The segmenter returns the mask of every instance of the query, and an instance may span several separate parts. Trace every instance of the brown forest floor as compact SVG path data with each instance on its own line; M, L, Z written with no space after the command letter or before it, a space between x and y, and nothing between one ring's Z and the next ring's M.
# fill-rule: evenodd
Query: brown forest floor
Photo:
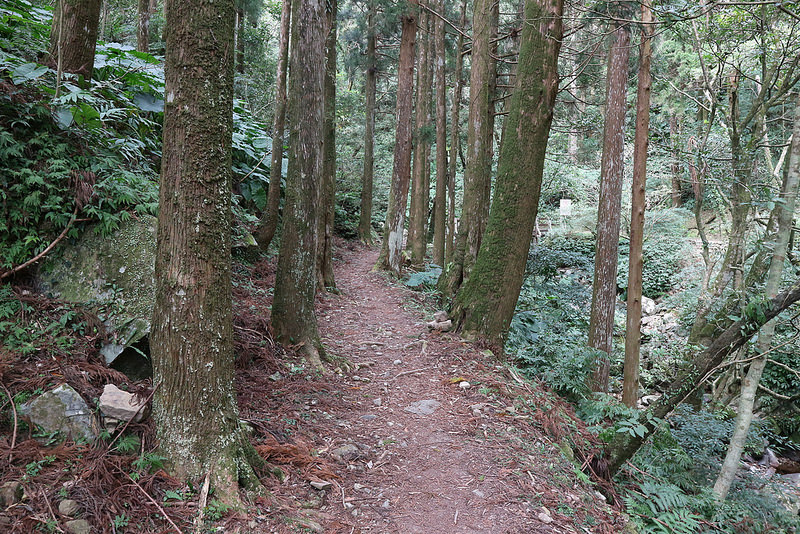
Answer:
M235 283L237 350L237 385L241 415L254 428L253 440L261 454L287 474L283 481L265 475L263 480L271 494L249 511L206 524L203 531L245 532L410 533L614 533L624 531L624 516L582 479L581 469L596 462L598 445L565 403L539 385L522 380L488 352L449 333L428 332L425 322L430 321L434 306L425 293L412 291L372 270L378 251L344 241L337 250L336 281L340 294L320 295L317 308L320 331L336 371L321 376L304 370L300 360L271 343L268 313L274 279L273 262L266 260L236 270ZM179 491L185 487L161 471L145 475L136 483L129 479L132 458L106 451L107 447L81 447L71 444L47 448L21 434L12 444L7 419L0 430L0 483L23 478L27 498L1 514L14 532L28 532L48 524L62 530L65 519L58 516L57 503L67 494L78 501L97 532L175 532L159 515L166 512L182 532L193 532L197 509L197 496L180 501L165 499L167 489ZM88 398L96 397L106 381L121 382L122 377L99 367L90 349L89 355L68 363L0 355L0 379L12 392L39 387L30 378L39 375L43 386L57 374ZM152 426L146 422L129 428L142 437L144 451L152 447ZM129 527L111 527L113 518L125 512ZM35 475L24 476L32 461L42 464ZM420 404L431 413L413 413Z

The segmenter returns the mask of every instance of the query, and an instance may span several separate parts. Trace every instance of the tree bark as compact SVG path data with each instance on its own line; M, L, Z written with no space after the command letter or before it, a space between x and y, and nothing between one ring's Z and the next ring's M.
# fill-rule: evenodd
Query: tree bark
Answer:
M138 0L137 25L137 51L146 53L149 52L149 26L151 14L150 7L150 0Z
M272 309L272 322L276 338L280 343L300 348L312 366L321 369L324 352L319 337L314 309L316 282L316 254L319 213L318 200L323 161L323 155L325 43L327 33L326 0L293 0L292 10L291 73L289 84L288 115L290 128L289 153L283 228L275 281L275 292Z
M333 239L337 161L336 152L336 94L337 52L336 48L337 34L337 0L328 0L328 19L329 29L326 40L326 55L324 100L323 163L319 207L320 211L319 234L317 252L317 267L318 289L322 291L336 291L336 286L333 268Z
M425 230L429 198L426 154L429 144L427 133L430 103L428 96L429 80L429 59L430 40L427 33L428 15L424 10L419 13L418 25L420 30L417 42L417 76L414 144L407 246L410 253L410 263L412 267L419 268L423 265L426 249L426 234Z
M476 0L473 7L473 32L470 74L470 95L466 165L464 171L464 188L461 218L457 236L453 261L446 275L446 284L440 287L446 295L454 295L469 277L481 245L489 211L489 195L491 175L491 145L492 135L489 117L491 100L490 85L490 75L492 64L490 53L494 0Z
M372 215L374 169L374 138L377 77L376 44L376 0L370 0L368 18L367 51L367 64L365 84L365 120L364 167L362 179L361 204L358 231L361 242L368 245L372 245L372 227L371 223Z
M454 75L454 85L451 114L451 139L448 174L448 224L447 237L445 245L445 262L442 266L445 273L445 266L449 265L453 260L455 245L456 228L455 219L455 186L457 165L460 143L460 129L459 120L463 89L463 78L462 80L464 38L463 33L458 34L456 52L456 61ZM466 24L466 16L467 0L462 0L460 22L460 27L464 28ZM447 276L442 276L440 280L445 281Z
M481 337L494 344L501 343L511 321L522 283L529 246L537 213L546 149L558 86L557 60L563 33L563 0L526 0L525 5L525 24L522 32L516 84L510 104L506 137L501 145L495 191L485 237L471 276L458 292L450 315L466 337Z
M672 208L680 208L682 204L681 171L679 162L680 156L678 148L678 123L677 116L672 112L669 117L670 137L670 145L672 150L671 175L672 173L671 189Z
M616 301L618 254L621 208L621 192L623 177L623 158L628 64L630 41L630 32L627 24L617 23L614 33L614 41L609 52L607 75L606 115L601 166L600 199L598 209L597 235L594 278L588 345L610 355L613 343L614 314ZM608 391L610 359L606 357L599 360L595 369L592 384L594 391Z
M658 427L658 422L671 413L673 409L695 390L725 359L745 345L751 337L757 333L763 325L800 300L800 279L795 279L792 286L775 297L764 302L757 298L752 301L753 312L730 325L704 350L697 354L694 358L671 384L667 387L662 396L650 409L639 416L639 421L646 429L644 435L632 436L626 433L617 433L614 442L608 446L608 471L612 477L627 460L631 458Z
M245 14L244 9L240 8L236 10L237 29L236 33L237 37L236 48L236 58L237 72L241 74L245 73L245 42L244 38L245 26Z
M767 323L760 332L755 349L760 356L751 363L741 389L734 430L727 453L714 487L714 494L719 501L724 501L735 478L752 420L754 404L762 374L767 362L766 354L770 347L775 329L774 320ZM800 180L800 104L795 109L793 140L790 158L779 200L775 204L780 207L777 215L778 225L765 291L766 297L774 297L777 293L781 282L792 225L792 220L794 213Z
M59 0L54 9L54 16L50 34L49 63L60 72L82 75L86 84L91 79L93 68L100 16L101 0Z
M436 185L434 207L433 263L444 268L445 254L446 224L447 220L446 205L447 198L446 191L448 176L447 133L446 82L445 64L446 50L444 21L437 17L434 22L435 30L435 74L436 96ZM441 12L444 10L444 0L439 0L435 5L437 10Z
M646 200L645 193L649 136L649 116L651 85L650 67L652 52L651 44L654 28L650 0L643 0L641 7L642 30L637 95L637 105L631 209L631 222L629 252L629 272L627 294L627 310L622 400L628 407L636 407L638 399L638 387L640 360L640 347L642 304L642 292L643 244Z
M414 70L414 51L417 27L417 11L418 3L414 0L408 0L406 4L407 10L401 17L402 29L399 58L396 111L396 134L394 152L393 172L380 255L375 267L376 269L389 270L396 275L400 275L403 245L403 234L410 176L412 139L411 128Z
M271 243L277 228L279 212L282 171L284 139L287 103L286 86L290 31L291 8L292 0L283 0L280 28L278 59L276 78L276 105L272 137L272 148L270 174L266 209L260 221L254 236L261 250L265 252Z
M165 72L165 103L162 170L156 263L156 300L153 315L151 341L155 385L154 415L161 454L166 457L171 473L179 479L199 481L207 474L216 492L225 502L238 503L239 481L255 486L259 483L249 464L254 452L240 426L235 394L231 291L231 149L233 81L233 2L166 1L166 23L172 30L167 34Z

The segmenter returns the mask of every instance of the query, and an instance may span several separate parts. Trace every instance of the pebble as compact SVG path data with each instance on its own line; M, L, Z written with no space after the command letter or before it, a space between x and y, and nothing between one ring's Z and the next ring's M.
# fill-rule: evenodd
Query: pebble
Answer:
M380 407L382 404L382 400L380 397L376 397L378 398L373 399L373 404L376 406Z
M69 517L73 517L77 516L80 511L80 506L78 502L74 500L70 499L65 499L60 502L58 506L58 510L61 515Z
M465 390L471 387L471 384L467 381L463 381L459 383L459 387L464 390Z
M485 498L485 493L478 489L475 489L471 491L473 494L482 499Z
M377 417L376 415L368 414L360 416L360 419L366 421L371 421L376 419Z
M326 490L332 488L332 483L328 481L312 481L311 480L310 485L316 489L321 491Z
M403 363L401 359L397 359L393 361L394 365L401 365Z

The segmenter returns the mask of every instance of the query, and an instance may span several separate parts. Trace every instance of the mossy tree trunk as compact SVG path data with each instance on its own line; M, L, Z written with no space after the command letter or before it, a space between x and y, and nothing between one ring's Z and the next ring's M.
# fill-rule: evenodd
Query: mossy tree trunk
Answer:
M245 29L245 13L243 7L236 8L236 33L237 37L236 42L236 68L238 73L243 74L245 70L245 41L244 37Z
M601 169L594 278L588 342L590 346L610 355L613 344L613 332L617 285L618 250L621 215L621 196L624 166L623 161L628 64L630 43L630 31L627 23L616 23L613 42L610 48L607 72L606 110ZM608 391L610 357L604 357L597 362L592 383L593 391Z
M59 0L54 7L54 15L50 35L49 62L61 73L69 73L81 75L88 82L92 75L99 25L101 6L101 0Z
M641 5L642 37L640 48L636 120L631 207L631 219L629 249L629 271L627 291L627 307L622 401L628 406L636 407L638 395L643 282L642 278L644 229L646 200L645 194L649 137L649 119L651 84L650 66L652 53L651 42L654 31L650 0L643 0Z
M336 48L337 36L337 0L328 0L328 21L329 29L326 39L326 53L324 101L323 162L319 207L319 222L317 254L317 268L318 290L323 291L336 291L336 286L333 268L333 241L337 161L336 152L336 96L337 52Z
M396 111L396 134L394 152L393 171L380 255L375 267L377 269L389 270L396 275L400 275L403 245L403 235L411 168L412 132L411 133L414 71L414 52L417 28L418 4L415 0L407 0L405 13L401 17L402 29L399 56Z
M466 166L464 170L464 189L461 218L457 235L454 256L440 287L446 295L454 295L469 277L478 254L486 227L489 210L489 196L491 177L491 145L492 137L490 113L491 97L490 80L493 63L490 52L493 21L493 0L476 0L473 7L473 33L470 74L469 117L468 121Z
M525 5L525 23L522 33L516 83L509 110L506 136L500 150L495 192L485 237L470 277L457 294L451 315L466 337L479 336L493 343L501 343L511 321L522 283L527 255L537 213L547 144L558 85L557 63L563 32L563 0L526 0Z
M255 234L255 238L261 250L266 251L271 243L277 228L279 215L284 139L287 101L286 86L290 31L291 10L292 0L283 0L280 27L278 62L276 76L276 105L274 118L270 174L266 208L260 220Z
M235 394L231 291L231 154L233 74L233 0L214 2L167 0L166 9L167 36L165 70L165 103L162 170L156 263L156 300L153 315L151 341L155 385L154 412L160 452L166 457L171 473L180 479L198 481L208 475L217 494L226 502L238 503L239 480L256 486L258 482L249 463L253 450L240 427Z
M444 21L436 16L434 20L434 41L435 57L434 61L436 96L436 186L434 204L433 229L433 261L436 265L444 266L445 255L446 211L446 193L448 174L447 136L446 80L445 65L446 61ZM444 0L439 0L434 7L441 13L444 8Z
M417 67L416 99L413 158L407 246L412 267L420 268L424 262L426 249L426 235L425 231L429 197L427 167L427 151L430 144L428 137L430 99L428 90L430 85L429 53L431 49L431 41L427 34L427 28L429 17L428 12L421 10L418 23L419 28L416 59Z
M613 442L609 445L607 459L609 473L613 476L639 449L643 444L656 430L659 420L663 420L680 403L708 378L724 360L740 349L768 322L800 300L800 280L795 279L792 286L773 298L764 302L759 299L754 300L751 313L730 325L704 350L698 353L686 366L675 380L667 387L662 395L652 408L640 415L639 421L647 430L641 435L633 436L627 433L617 433Z
M359 224L358 229L359 238L361 242L368 245L372 245L372 213L374 170L374 142L375 112L377 81L376 28L376 0L370 0L368 16L367 51L367 67L365 75L365 129L364 152L364 168L362 178L362 185Z
M312 366L321 369L324 353L319 337L314 309L316 286L316 257L319 217L318 204L323 161L325 46L328 29L326 13L326 0L292 0L291 76L289 80L288 119L290 127L289 154L283 227L275 283L275 292L272 309L272 322L276 338L282 344L298 347Z

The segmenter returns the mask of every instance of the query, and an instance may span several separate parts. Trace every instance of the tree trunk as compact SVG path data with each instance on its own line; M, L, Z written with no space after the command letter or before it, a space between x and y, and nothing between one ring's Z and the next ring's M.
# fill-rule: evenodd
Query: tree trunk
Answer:
M455 216L455 185L457 164L460 142L459 114L461 106L463 87L462 73L463 69L463 58L464 38L463 34L459 33L456 50L456 62L454 74L454 85L451 115L451 139L448 175L448 228L445 246L445 262L442 266L444 271L445 266L453 261L456 231ZM466 14L467 0L462 0L460 23L460 27L464 28L466 24ZM441 280L446 280L446 276L442 276Z
M237 27L236 58L237 72L241 74L245 73L245 41L244 37L245 27L245 14L243 8L236 9L237 19Z
M150 7L150 0L138 0L137 35L137 51L146 53L149 52L149 26L151 14Z
M671 190L672 208L680 208L682 204L681 172L680 163L680 154L678 148L678 125L677 116L671 112L669 119L670 135L670 145L672 150L671 175L672 173L671 186Z
M287 102L286 87L291 11L292 0L283 0L280 30L277 72L276 77L276 105L272 138L272 148L270 174L266 209L255 232L255 238L261 250L266 252L274 236L278 224L283 158L284 136Z
M365 94L366 98L365 113L366 122L365 129L364 154L364 167L362 180L361 205L358 232L361 242L372 246L372 227L371 223L372 215L374 164L374 138L377 77L376 44L376 0L370 0L368 18L367 51L367 64L365 86Z
M491 98L490 89L490 75L492 64L490 53L494 0L476 0L473 9L473 33L470 75L470 97L467 139L467 160L464 172L464 188L462 210L456 242L455 254L446 276L446 285L441 287L446 295L454 295L469 277L481 245L489 211L489 191L491 175L491 143L492 135L489 118Z
M429 17L424 10L419 13L419 36L417 40L417 59L416 106L413 159L409 216L407 248L410 253L410 262L412 266L418 268L422 266L426 250L426 239L425 226L427 214L429 193L427 188L428 182L426 175L426 149L429 144L427 137L428 120L430 101L428 97L429 77L429 66L428 55L430 47L426 29Z
M671 413L673 409L695 390L729 356L745 345L751 337L757 333L763 325L800 300L800 279L795 279L791 287L770 300L762 301L757 298L752 301L752 313L728 326L705 350L697 354L694 358L671 384L667 387L662 396L650 409L639 416L639 421L646 429L643 435L633 436L627 433L617 433L613 443L608 446L608 471L612 477L626 461L630 459L657 428L659 421Z
M259 485L249 463L254 452L240 426L234 387L231 287L231 150L233 79L233 2L166 1L167 25L171 28L166 44L164 134L156 265L156 300L153 315L151 341L155 389L154 414L161 455L165 456L171 472L177 479L199 481L206 475L223 501L237 504L239 481Z
M309 363L318 369L322 368L321 358L324 354L319 337L314 309L316 282L316 254L319 213L318 202L323 160L325 45L327 31L326 0L293 0L292 13L291 76L289 80L288 118L290 127L289 154L283 228L275 281L275 292L272 310L272 322L276 338L282 344L298 347L303 351Z
M523 26L516 83L509 110L506 138L501 145L495 191L485 237L471 276L458 292L450 315L466 337L478 336L496 344L500 343L511 321L522 283L529 246L537 213L546 149L558 86L557 62L562 36L563 0L526 0L525 5L525 18L528 22Z
M403 234L410 176L412 139L411 128L414 70L414 51L417 27L417 1L409 0L406 3L407 10L401 17L402 29L399 58L396 112L396 134L394 152L393 172L380 255L375 269L391 270L396 276L400 274L403 245Z
M336 152L336 93L337 53L336 49L337 33L337 0L328 0L328 19L329 29L326 41L326 51L323 147L323 167L319 205L320 210L317 253L317 268L318 290L336 292L336 286L333 268L333 239L337 161Z
M616 280L617 274L623 171L624 136L630 32L627 24L618 23L613 33L615 37L609 52L607 75L606 115L601 166L600 199L598 209L597 237L593 291L588 345L610 355L612 350L614 318L617 284ZM596 391L608 391L610 359L606 357L598 361L594 374L592 387Z
M54 9L54 15L50 34L49 63L57 69L59 73L69 73L82 75L86 83L91 79L93 68L100 16L101 0L59 0Z
M446 191L448 175L447 136L446 79L445 66L445 36L444 21L437 17L434 22L435 30L435 74L436 96L436 186L434 207L433 263L444 268L445 255L446 209ZM435 5L437 10L441 12L444 10L444 0L439 0Z
M638 398L638 382L639 378L642 301L642 281L644 229L646 200L645 195L649 126L649 116L651 85L650 65L652 52L651 43L654 28L650 0L643 0L641 8L642 26L642 41L640 45L640 59L637 94L637 105L631 209L631 222L629 252L629 271L627 295L627 308L624 370L622 400L627 406L636 407Z
M735 477L753 417L753 407L762 373L767 363L767 353L771 344L775 327L774 321L770 321L763 328L759 335L755 350L760 356L751 362L747 375L742 385L734 430L722 468L714 486L714 494L719 501L724 501ZM775 203L779 210L777 217L778 225L765 291L766 297L773 297L777 294L781 281L792 224L800 180L800 123L800 104L795 109L794 129L792 147L789 162L779 200Z

